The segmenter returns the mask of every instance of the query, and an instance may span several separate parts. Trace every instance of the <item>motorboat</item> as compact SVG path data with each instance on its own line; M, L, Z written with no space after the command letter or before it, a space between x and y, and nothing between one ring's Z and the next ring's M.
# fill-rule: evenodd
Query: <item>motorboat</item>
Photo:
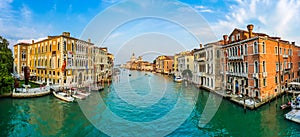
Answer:
M182 82L183 79L180 77L175 77L174 80L176 82Z
M53 95L58 98L64 101L69 102L73 102L74 100L74 98L69 95L68 94L64 92L58 92L60 91L56 92L53 92Z
M77 92L76 93L80 95L86 96L86 97L90 95L90 92L89 92L82 90L77 90Z
M298 96L293 98L292 100L291 107L294 109L300 109L300 93Z

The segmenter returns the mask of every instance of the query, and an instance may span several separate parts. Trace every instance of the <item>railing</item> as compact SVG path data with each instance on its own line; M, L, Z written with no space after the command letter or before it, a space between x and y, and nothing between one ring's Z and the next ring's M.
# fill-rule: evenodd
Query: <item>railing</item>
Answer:
M230 72L226 72L227 75L229 75L241 77L248 77L248 73L242 73Z
M253 73L253 78L258 78L258 73Z
M46 69L46 66L38 66L35 68L42 69Z
M282 58L288 58L288 55L286 54L281 55L284 57Z
M263 72L263 77L267 77L267 72Z
M244 55L239 55L241 56L228 56L228 59L231 60L243 60L244 59Z

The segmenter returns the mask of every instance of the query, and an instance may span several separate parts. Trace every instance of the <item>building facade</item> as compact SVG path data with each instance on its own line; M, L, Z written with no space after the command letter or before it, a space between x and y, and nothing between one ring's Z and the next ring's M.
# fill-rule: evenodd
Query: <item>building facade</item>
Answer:
M195 83L198 87L202 87L211 90L215 91L221 89L222 79L221 81L222 75L220 72L221 68L220 65L221 51L221 47L223 43L223 41L219 41L217 42L209 43L205 45L204 46L200 45L200 49L195 49L194 52L194 64L193 79L193 83Z
M178 76L179 76L186 80L192 80L192 76L194 71L194 57L193 52L186 52L183 54L179 54L179 56L177 58L177 62Z
M155 69L157 73L168 74L172 74L173 68L174 56L170 56L160 55L162 56L158 56L155 60L155 67L156 67Z
M70 87L77 87L86 86L96 82L97 70L97 66L100 61L100 64L107 64L107 51L102 51L97 53L97 47L92 43L88 39L88 41L81 40L71 37L69 32L63 32L62 35L54 36L49 36L45 39L37 42L32 41L32 44L25 44L23 43L14 45L15 56L14 61L15 68L17 73L22 74L21 68L24 66L29 66L31 74L32 80L41 83L48 83L56 84L61 86ZM26 48L27 52L26 56L26 62L20 62L21 56ZM100 58L104 58L103 60Z
M278 37L271 37L265 34L261 33L254 33L253 31L254 25L248 25L247 30L235 29L233 31L229 36L225 35L223 36L224 42L224 46L221 48L224 52L225 58L224 62L224 67L226 78L226 86L227 90L233 94L242 94L247 96L254 97L262 101L273 97L283 92L288 86L289 82L297 80L299 77L299 62L298 64L299 56L298 52L300 48L296 46L294 42L291 43L287 41L282 40Z

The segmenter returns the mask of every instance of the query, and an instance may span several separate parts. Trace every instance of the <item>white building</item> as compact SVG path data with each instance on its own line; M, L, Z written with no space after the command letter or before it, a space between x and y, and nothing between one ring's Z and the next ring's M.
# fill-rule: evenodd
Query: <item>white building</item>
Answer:
M215 91L215 90L219 90L221 87L222 82L221 78L222 78L220 73L221 67L220 59L221 57L221 49L220 51L221 45L221 41L217 42L211 43L204 45L205 46L200 45L200 49L195 50L194 53L194 65L193 78L193 82L200 87Z
M177 58L177 63L178 63L177 65L178 73L177 75L183 78L188 80L192 80L192 74L194 71L194 66L193 68L194 61L194 57L193 52L186 52L186 54L180 54Z

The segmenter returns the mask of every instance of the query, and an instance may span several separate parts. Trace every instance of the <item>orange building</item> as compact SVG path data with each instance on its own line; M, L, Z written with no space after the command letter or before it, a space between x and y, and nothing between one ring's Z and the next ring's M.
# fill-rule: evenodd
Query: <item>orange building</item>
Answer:
M263 101L273 97L283 92L287 89L287 84L298 79L300 75L299 70L299 53L298 55L299 47L295 46L295 42L290 43L289 41L282 40L278 37L272 37L262 33L254 33L253 31L254 25L248 25L246 30L236 29L229 35L223 35L224 43L222 49L224 53L225 57L224 67L226 80L227 90L233 94L241 94L252 97L255 97L261 101Z
M174 60L174 56L167 56L163 55L158 57L157 57L155 61L156 62L155 65L156 69L155 67L156 72L164 74L172 74L173 70L173 66L174 66L173 64Z

